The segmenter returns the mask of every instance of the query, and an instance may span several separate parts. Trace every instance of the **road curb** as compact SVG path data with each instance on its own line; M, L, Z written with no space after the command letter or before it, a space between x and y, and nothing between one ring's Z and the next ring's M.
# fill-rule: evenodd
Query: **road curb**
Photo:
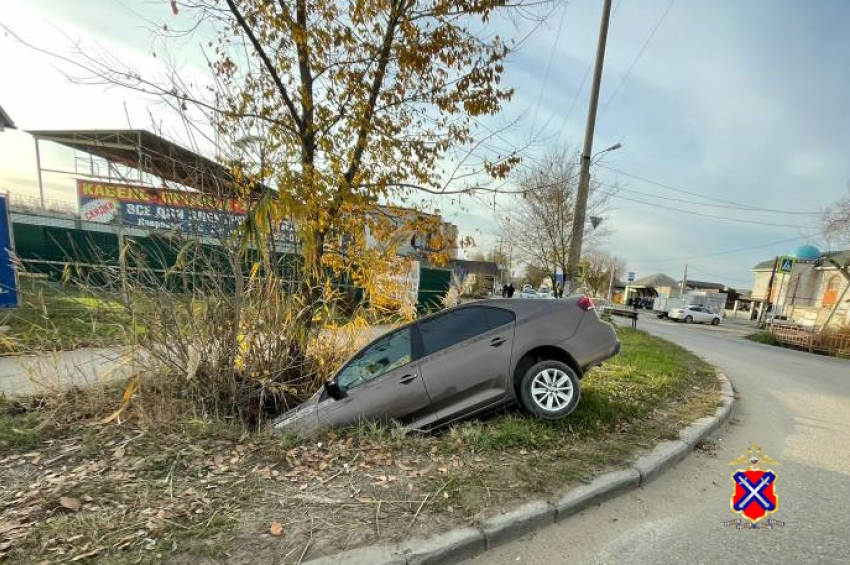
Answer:
M476 527L459 528L422 540L410 540L394 546L378 545L368 546L308 561L305 565L451 565L470 558L547 526L564 520L588 508L647 484L683 460L697 444L717 429L728 417L735 400L734 389L725 374L719 372L717 377L720 382L722 404L712 416L699 419L679 432L679 440L662 441L649 453L638 458L629 468L611 472L596 478L591 483L573 488L562 497L554 501L541 500L529 502L501 515L488 519Z

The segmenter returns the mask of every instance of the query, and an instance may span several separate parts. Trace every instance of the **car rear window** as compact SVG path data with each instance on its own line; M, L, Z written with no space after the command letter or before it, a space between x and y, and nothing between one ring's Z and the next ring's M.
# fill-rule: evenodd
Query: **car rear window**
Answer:
M489 330L488 322L483 308L464 308L432 319L424 320L418 324L426 356L481 334Z
M514 322L515 318L513 312L497 308L486 308L486 315L489 323L489 327L492 329L506 325Z

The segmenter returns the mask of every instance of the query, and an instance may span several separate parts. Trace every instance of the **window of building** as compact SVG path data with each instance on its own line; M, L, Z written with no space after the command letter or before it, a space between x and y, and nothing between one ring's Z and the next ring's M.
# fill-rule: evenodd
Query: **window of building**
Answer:
M834 275L827 280L827 281L823 295L822 304L824 306L834 306L836 303L838 298L840 283L840 279L839 275Z

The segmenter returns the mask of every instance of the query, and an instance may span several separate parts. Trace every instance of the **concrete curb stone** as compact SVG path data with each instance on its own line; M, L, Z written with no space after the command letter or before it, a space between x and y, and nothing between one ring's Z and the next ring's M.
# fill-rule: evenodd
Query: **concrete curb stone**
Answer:
M476 528L460 528L422 540L411 540L400 545L397 550L406 561L406 565L448 565L477 556L486 550L486 540L482 531Z
M670 440L659 443L649 454L639 457L632 466L640 473L640 485L643 486L680 461L684 459L691 450L688 444L680 440Z
M334 555L311 560L304 565L450 565L475 556L485 551L523 536L538 529L563 520L589 507L646 484L686 457L697 443L716 430L728 417L735 399L733 387L724 374L718 373L723 403L712 416L701 418L679 432L679 440L661 442L648 454L637 459L629 469L612 472L597 478L589 484L577 487L552 503L542 500L527 503L511 511L484 521L479 528L460 528L423 540L411 540L390 548L383 545L366 546Z
M487 549L489 549L516 539L543 526L553 524L555 520L556 511L554 506L543 500L539 500L524 504L504 514L485 520L480 526L486 540Z
M622 493L633 489L640 485L641 474L635 469L631 468L624 470L611 472L597 478L588 484L573 488L565 495L552 503L556 510L555 522L559 522L593 505L599 504Z

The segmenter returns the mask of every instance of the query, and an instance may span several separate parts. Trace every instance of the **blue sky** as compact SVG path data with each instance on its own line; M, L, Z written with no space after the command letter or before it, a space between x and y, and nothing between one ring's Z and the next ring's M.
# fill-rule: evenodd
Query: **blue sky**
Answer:
M816 212L844 194L850 177L850 43L846 39L850 3L827 0L804 2L785 0L675 0L661 25L598 122L595 150L621 141L623 148L607 155L593 173L600 182L622 186L604 222L614 232L603 247L622 257L638 277L659 271L678 277L688 261L692 278L715 279L744 289L751 285L750 266L806 241L823 246L816 232ZM559 9L512 58L505 81L518 90L503 119L522 118L510 139L519 147L544 125L529 157L540 154L557 143L578 149L583 135L590 79L577 91L594 54L602 0L573 0ZM157 112L156 103L129 92L71 85L49 59L15 45L9 38L0 37L0 76L17 78L0 82L0 102L22 129L126 127L125 103L134 127L149 127L148 109ZM121 56L149 65L150 36L132 10L163 20L170 12L167 4L136 0L108 3L86 0L64 2L9 0L0 21L49 48L68 44L57 30L105 45ZM611 23L601 99L604 108L671 0L614 0L616 11ZM35 168L31 140L8 131L0 135L0 186L20 191L33 189ZM447 200L438 205L483 247L491 247L499 236L493 210L474 199L460 208ZM62 178L49 179L50 198L70 198L72 185ZM510 207L510 197L497 198L497 210ZM721 252L757 246L763 248L725 254ZM753 206L793 213L757 211ZM675 192L662 184L692 193Z

